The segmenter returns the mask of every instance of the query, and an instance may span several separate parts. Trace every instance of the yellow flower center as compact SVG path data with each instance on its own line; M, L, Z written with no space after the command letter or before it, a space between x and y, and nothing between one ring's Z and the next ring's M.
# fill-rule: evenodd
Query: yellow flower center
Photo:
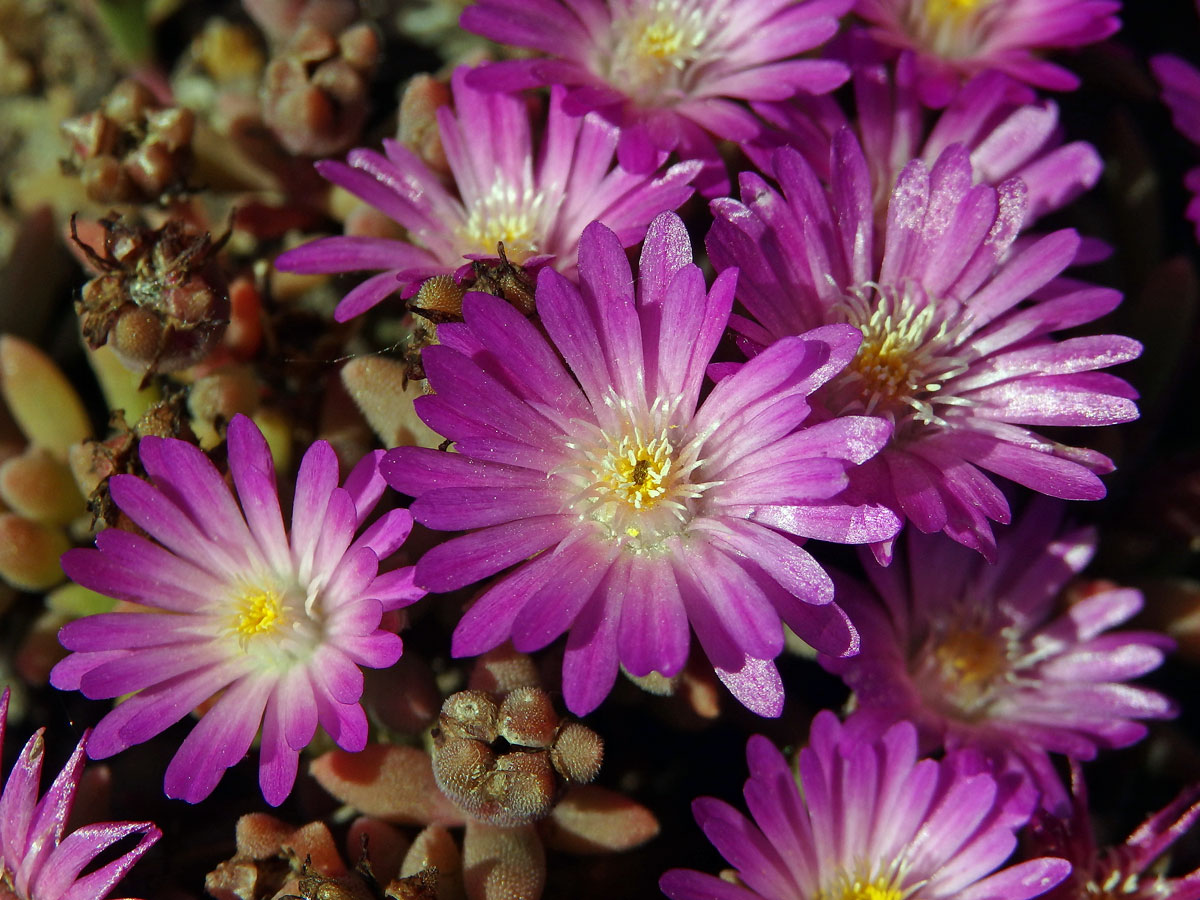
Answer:
M988 29L1002 5L993 0L913 0L907 16L907 27L918 43L936 55L949 59L970 59L985 40Z
M613 21L613 47L608 60L608 76L611 83L639 103L646 105L662 105L686 92L685 80L689 66L698 59L708 33L703 11L696 2L657 0Z
M580 433L567 444L575 458L550 474L568 485L567 508L582 519L596 522L610 538L635 553L659 552L666 537L682 534L695 511L696 502L713 483L693 481L692 476L703 461L697 458L699 438L680 445L679 425L671 424L671 404L656 400L649 410L639 413L625 399L610 395L604 401L624 419L623 425L608 432L592 424L580 423Z
M523 191L503 182L496 182L486 195L477 198L469 210L467 220L460 232L464 252L495 256L498 242L503 242L507 259L518 265L539 252L539 214L544 201L542 196L527 190Z
M971 719L983 714L993 698L995 686L1014 668L1006 644L1002 637L968 627L949 631L935 638L928 652L921 654L924 662L913 678L932 702L956 718Z
M925 15L935 27L939 27L949 20L959 23L967 16L978 8L987 4L990 0L925 0Z
M900 887L902 866L893 866L894 874L862 877L842 872L831 884L817 892L815 900L904 900L913 892Z
M664 433L646 443L635 429L634 436L624 436L617 446L612 449L602 464L601 477L617 497L639 510L652 508L664 494L669 484L668 480L672 465L672 447Z
M962 327L951 300L939 304L893 289L870 284L850 291L838 308L846 322L858 328L864 337L860 349L848 367L830 385L828 392L839 414L856 413L886 416L898 425L911 420L923 424L943 424L937 408L966 403L942 391L948 381L967 370L966 362L957 352L956 342Z
M236 599L233 629L243 647L253 637L274 632L282 626L284 619L283 601L278 592L272 589L250 589Z
M669 60L674 63L684 44L684 37L679 27L669 20L656 20L648 24L637 39L636 48L640 56L663 60Z

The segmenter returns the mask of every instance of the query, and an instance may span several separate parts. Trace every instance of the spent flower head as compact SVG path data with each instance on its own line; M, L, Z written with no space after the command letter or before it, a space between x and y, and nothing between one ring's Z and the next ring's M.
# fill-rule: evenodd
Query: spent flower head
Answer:
M417 563L417 584L438 592L461 588L516 565L483 593L455 630L452 649L457 656L478 655L510 639L522 653L540 649L568 630L563 688L568 708L582 715L608 694L620 665L636 676L678 674L688 656L690 624L721 679L745 705L762 714L778 715L784 691L773 661L783 648L783 621L809 642L834 655L854 652L858 638L833 599L831 579L793 536L856 543L890 538L900 523L887 509L839 500L850 468L876 453L891 429L878 417L848 416L807 428L808 395L843 369L861 343L858 331L838 324L778 342L698 401L706 367L728 321L736 273L725 272L707 293L681 219L666 213L650 225L636 282L618 236L598 222L583 232L580 255L581 289L549 269L539 275L536 306L549 339L508 305L487 295L467 294L464 324L439 327L440 346L425 349L423 362L434 393L417 401L418 412L429 426L455 442L455 453L403 447L390 452L383 467L390 485L412 497L416 521L435 529L472 531L435 547Z
M381 627L383 613L409 604L424 594L413 586L411 567L379 574L379 562L398 549L412 526L406 510L390 510L362 530L363 523L386 487L377 468L382 450L365 457L339 488L337 459L328 443L318 440L304 455L297 478L290 533L284 529L271 457L265 440L251 419L238 415L228 431L229 469L241 506L212 462L198 448L178 439L142 438L138 453L153 484L128 474L110 479L111 498L149 538L111 527L96 536L96 549L74 549L63 556L64 570L79 584L137 605L137 610L90 616L64 626L59 639L72 653L52 670L51 683L63 690L79 690L91 699L131 695L99 721L87 750L93 758L104 758L155 736L205 702L213 700L166 769L166 794L196 803L212 792L226 769L244 757L262 725L259 778L266 801L278 806L292 790L300 752L312 739L318 724L343 748L362 749L367 737L361 666L383 668L394 664L403 650L399 636Z

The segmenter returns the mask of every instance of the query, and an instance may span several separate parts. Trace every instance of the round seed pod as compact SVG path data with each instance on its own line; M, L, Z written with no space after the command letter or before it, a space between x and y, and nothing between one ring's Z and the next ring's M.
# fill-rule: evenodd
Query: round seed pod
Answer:
M489 744L497 738L498 705L492 695L483 691L469 690L459 692L447 698L443 705L438 721L446 739L471 738Z

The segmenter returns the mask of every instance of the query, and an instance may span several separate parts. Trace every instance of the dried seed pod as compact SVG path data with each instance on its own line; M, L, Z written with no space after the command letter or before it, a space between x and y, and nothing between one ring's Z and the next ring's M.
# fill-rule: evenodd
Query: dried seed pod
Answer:
M305 156L326 156L340 153L354 144L366 119L368 108L368 81L379 56L379 38L369 25L359 24L337 36L315 25L303 25L288 45L268 63L260 92L264 121L288 153Z
M63 165L66 171L80 176L89 198L99 203L120 202L147 202L184 191L194 162L192 147L195 119L193 111L182 107L159 108L149 89L130 78L118 84L105 99L101 109L64 122L61 127L70 142L71 156Z
M72 235L101 274L86 283L76 304L84 337L92 349L109 343L128 368L146 373L174 371L196 363L211 350L227 326L230 308L226 281L214 258L225 238L214 242L209 234L195 235L177 220L169 220L161 229L149 229L125 224L113 216L100 221L105 230L105 255L100 255L79 240L72 217Z
M563 725L556 736L551 751L551 758L555 769L567 780L577 784L584 784L593 780L599 772L603 759L603 742L599 735L580 723L571 721Z

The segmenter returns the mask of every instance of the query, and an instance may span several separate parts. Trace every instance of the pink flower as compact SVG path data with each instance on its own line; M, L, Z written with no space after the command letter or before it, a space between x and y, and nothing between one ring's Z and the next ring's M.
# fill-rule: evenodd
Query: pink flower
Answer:
M44 751L43 729L39 729L28 741L10 773L0 798L0 896L22 900L102 900L161 836L161 831L151 822L111 822L86 825L63 837L81 775L89 732L85 732L70 759L45 795L38 799ZM142 837L132 849L81 876L82 871L112 846L139 833ZM6 689L0 699L0 745L3 745L10 692Z
M886 569L865 560L873 594L848 581L838 583L838 598L862 634L862 653L853 660L824 658L821 664L842 676L855 693L858 712L885 723L904 718L917 724L927 748L971 746L987 754L998 768L1023 772L1039 789L1046 808L1064 810L1068 799L1051 759L1053 753L1079 760L1091 760L1100 748L1122 748L1142 739L1147 729L1140 720L1173 717L1176 707L1159 693L1126 682L1158 667L1173 642L1161 633L1111 630L1142 609L1139 591L1101 586L1060 613L1056 604L1063 585L1086 565L1094 552L1095 536L1087 529L1057 533L1063 505L1041 501L1000 540L995 565L938 535L906 534L907 556Z
M729 198L712 202L715 221L706 243L716 269L739 268L738 297L752 318L733 321L749 352L826 323L850 323L863 333L862 348L846 370L813 395L824 416L883 415L895 424L892 441L876 459L851 474L861 496L886 504L924 532L943 531L961 543L992 555L995 546L989 521L1009 521L1008 503L986 471L1052 496L1074 500L1099 499L1106 491L1096 473L1111 471L1112 463L1099 453L1055 443L1031 430L1039 426L1112 424L1136 419L1135 391L1120 378L1093 371L1138 357L1141 344L1117 335L1097 335L1054 341L1051 334L1101 317L1120 303L1119 293L1059 277L1077 256L1081 238L1072 230L1061 230L1023 245L1014 243L1026 215L1026 188L1018 178L994 186L975 183L971 160L963 145L950 145L930 167L918 159L905 166L891 194L884 229L877 233L869 167L854 134L844 129L834 138L828 189L796 151L783 147L773 159L782 194L754 173L742 175L742 203Z
M1033 811L1034 797L1015 778L992 775L977 755L965 750L939 760L918 759L917 732L907 721L896 724L877 740L868 741L849 723L843 727L832 713L823 710L813 721L809 745L798 754L799 783L779 751L763 736L751 737L746 751L751 774L744 791L752 820L720 800L702 797L693 803L694 816L709 839L735 869L736 883L690 870L671 870L659 882L670 900L889 900L913 896L928 900L1023 900L1041 895L1068 876L1070 865L1063 859L1041 858L1000 869L1017 845L1015 835Z
M747 146L747 152L758 167L769 172L773 148L784 142L796 149L826 182L830 176L830 148L835 134L844 127L854 127L870 169L873 197L881 227L890 196L904 167L914 158L931 167L946 148L961 143L969 153L975 182L998 186L1011 177L1020 177L1027 190L1027 210L1021 226L1026 229L1041 216L1063 207L1097 183L1104 165L1094 146L1081 140L1063 144L1057 104L1049 100L1037 100L1030 89L999 71L989 70L973 77L931 124L919 105L916 88L919 70L917 56L905 50L896 61L884 61L880 46L858 34L848 42L856 115L850 120L831 96L797 97L789 101L756 103L754 109L775 127L762 146Z
M1070 818L1060 818L1040 809L1030 824L1031 841L1044 851L1063 856L1072 863L1072 875L1046 896L1046 900L1089 900L1116 896L1126 900L1200 900L1200 868L1182 876L1168 878L1158 863L1168 852L1173 844L1186 834L1200 817L1200 784L1189 787L1164 808L1148 817L1123 843L1103 848L1098 847L1091 823L1087 792L1081 765L1071 761L1072 805Z
M855 329L837 325L781 341L725 380L698 406L706 366L729 321L735 275L726 271L707 293L683 224L675 214L662 214L649 229L636 282L618 237L598 222L584 230L580 253L581 289L549 269L539 275L536 305L547 336L501 300L469 293L464 303L465 325L439 326L440 346L426 348L422 359L434 393L417 401L417 411L430 427L455 442L455 454L405 446L389 452L383 470L392 487L415 498L412 515L429 528L468 532L435 547L418 562L416 583L436 592L457 589L514 567L481 595L454 631L453 654L478 655L510 639L521 652L540 650L568 630L562 679L566 703L577 715L592 711L608 694L622 665L635 676L678 674L688 656L690 624L722 681L744 705L763 715L779 715L784 690L773 660L783 650L784 621L805 640L833 655L855 652L858 637L833 600L832 581L792 536L856 543L891 537L900 523L888 510L840 500L849 469L872 455L887 438L890 426L878 418L851 415L807 429L808 395L843 369L861 341Z
M742 142L757 136L761 123L737 101L783 99L799 92L825 93L839 86L847 77L846 67L837 61L794 58L831 38L854 0L786 0L770 3L752 0L480 0L462 13L462 27L497 41L540 51L551 57L503 62L475 72L472 82L484 90L513 90L545 84L566 84L568 109L579 114L593 109L622 130L617 154L623 169L647 173L658 163L659 152L675 150L685 159L702 159L707 167L696 183L709 196L727 192L728 180L713 138Z
M574 275L580 233L591 220L603 221L618 234L624 247L638 243L655 214L679 207L693 192L689 183L700 169L698 163L680 163L653 177L661 157L637 176L611 166L618 139L617 129L597 115L578 118L565 112L565 89L552 89L543 142L535 159L528 103L521 97L483 92L469 85L467 68L456 69L452 81L454 108L438 110L438 125L456 190L451 193L416 155L396 141L384 140L384 155L369 149L351 150L346 163L328 160L316 164L322 175L397 221L408 233L409 241L353 235L319 239L280 255L275 262L279 270L312 274L383 269L346 295L334 313L343 322L367 311L401 288L413 289L432 275L453 273L465 264L464 258L496 258L497 241L503 241L508 258L517 264L549 264L570 277ZM478 72L486 83L495 65Z
M917 52L919 59L919 90L922 102L931 107L943 107L952 99L964 79L987 69L998 70L1032 86L1050 90L1074 90L1080 82L1071 72L1040 57L1042 51L1078 47L1104 39L1121 28L1116 14L1121 8L1120 0L858 0L856 12L874 26L869 31L879 41Z
M1151 61L1151 67L1163 90L1163 100L1170 110L1176 129L1194 144L1200 146L1200 71L1177 57L1165 54L1154 57ZM1185 185L1192 194L1192 198L1187 207L1186 216L1194 224L1198 241L1200 241L1200 167L1189 171L1185 177Z
M241 508L215 466L196 447L176 439L142 438L138 453L154 485L127 474L110 480L112 500L154 540L114 528L99 533L95 549L72 549L61 559L67 575L84 586L141 606L145 611L94 615L69 623L59 632L62 645L73 652L53 669L50 682L62 690L79 690L91 699L130 695L98 723L87 751L102 759L155 736L206 701L215 698L167 767L166 794L196 803L212 792L226 769L242 759L262 725L259 777L266 801L277 806L291 793L300 752L311 740L318 724L344 749L361 750L367 740L367 718L358 702L364 686L360 666L385 669L401 657L401 638L379 626L383 612L410 604L424 594L412 585L411 567L378 574L379 562L400 547L412 525L407 510L389 510L354 538L386 486L377 469L382 450L367 456L338 488L338 464L331 446L319 440L304 455L297 480L290 535L284 530L269 447L251 419L238 415L228 431L229 468Z

